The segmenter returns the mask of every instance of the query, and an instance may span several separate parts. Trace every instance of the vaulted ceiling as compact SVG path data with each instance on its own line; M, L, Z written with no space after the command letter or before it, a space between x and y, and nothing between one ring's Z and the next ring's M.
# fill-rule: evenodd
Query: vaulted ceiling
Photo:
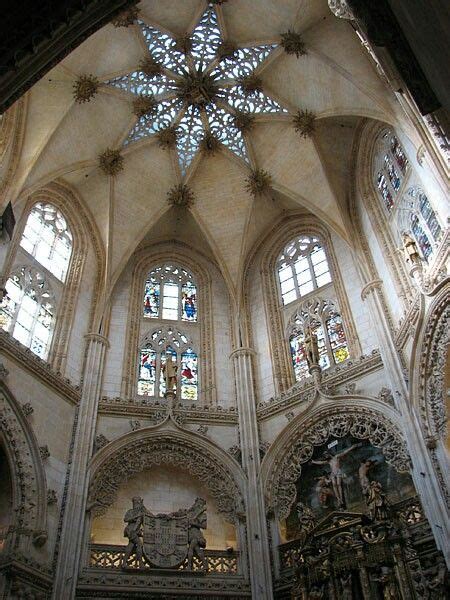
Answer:
M398 116L398 105L377 73L370 58L348 22L336 18L330 11L326 0L230 0L215 6L223 37L241 48L273 44L279 46L255 69L262 81L264 93L278 101L288 112L257 114L253 127L246 137L249 159L247 163L223 146L213 155L201 151L184 173L180 170L175 150L162 148L153 135L122 148L125 168L113 178L100 170L98 157L107 148L120 148L137 119L133 113L133 95L106 85L107 80L136 71L147 50L138 23L123 28L109 24L88 39L33 87L28 93L26 118L22 148L10 197L23 197L56 178L61 178L74 186L92 212L108 250L111 282L116 280L139 244L152 240L179 239L198 247L213 258L221 270L232 292L238 289L246 258L256 241L272 227L277 218L291 211L309 209L345 239L350 240L346 204L350 154L354 132L360 118L364 117L394 123ZM143 0L139 5L139 20L175 38L190 34L208 6L206 0ZM74 82L83 74L94 75L101 82L97 92L88 102L77 103L74 98ZM252 169L265 169L272 177L270 192L254 197L246 188L246 179ZM167 192L183 181L194 193L195 200L190 209L172 208L167 201ZM306 109L316 114L316 131L312 137L302 138L291 123L296 111ZM281 35L289 30L301 33L307 52L304 56L288 55L279 44Z

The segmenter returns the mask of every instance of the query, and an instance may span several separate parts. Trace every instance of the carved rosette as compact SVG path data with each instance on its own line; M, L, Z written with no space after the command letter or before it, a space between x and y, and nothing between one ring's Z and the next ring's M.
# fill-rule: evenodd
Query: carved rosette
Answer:
M173 433L156 438L146 439L140 438L123 447L105 461L95 474L92 480L89 493L89 503L94 516L104 514L109 506L114 502L119 487L133 475L156 465L170 465L187 471L206 487L215 501L218 509L228 521L234 523L238 515L244 511L244 503L240 490L231 473L224 465L220 464L217 458L199 446L194 440L174 439Z
M362 440L367 440L374 446L381 449L387 463L394 467L399 472L408 472L410 468L410 460L406 445L399 430L381 414L367 409L360 410L350 407L336 407L326 415L322 417L318 416L309 426L300 426L299 430L293 433L290 439L284 455L277 464L275 472L269 480L271 503L276 510L280 519L287 518L297 493L296 483L301 474L302 465L312 458L314 447L326 443L330 437L339 438L349 435ZM346 414L342 414L345 409Z

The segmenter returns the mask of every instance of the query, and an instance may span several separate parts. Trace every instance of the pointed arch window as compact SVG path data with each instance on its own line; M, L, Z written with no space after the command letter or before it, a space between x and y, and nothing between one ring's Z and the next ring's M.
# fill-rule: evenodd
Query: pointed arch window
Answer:
M408 168L408 160L401 144L398 139L392 131L385 131L381 136L379 140L375 160L375 184L384 205L388 212L391 212L393 209Z
M319 356L319 365L324 370L333 365L338 365L349 358L349 351L342 319L333 301L320 299L315 299L303 303L290 320L289 327L289 345L293 368L296 381L300 381L309 375L304 342L306 332L310 330L317 337Z
M6 294L0 307L0 323L2 328L10 333L13 337L26 346L42 359L47 357L53 331L55 311L55 304L52 292L43 274L31 267L23 267L6 281Z
M419 187L413 187L407 191L399 205L396 217L397 232L400 246L402 233L409 233L415 240L424 260L428 263L435 249L439 244L442 238L442 228L438 218L426 194Z
M164 319L176 321L196 322L198 317L197 302L197 287L190 272L178 266L171 264L155 267L148 275L145 283L143 309L143 315L147 318Z
M283 306L320 288L332 281L328 261L325 250L322 246L318 238L311 236L301 236L288 243L278 260L277 267L278 278Z
M198 397L198 356L193 347L192 343L186 335L177 329L169 327L159 327L145 338L140 351L139 369L137 389L137 395L159 397L163 397L166 391L166 385L164 375L164 367L167 361L170 360L177 365L177 383L180 389L175 391L182 400L196 401Z
M66 276L72 252L72 234L62 213L52 204L39 202L33 206L30 212L19 244L44 267L61 281L65 281Z

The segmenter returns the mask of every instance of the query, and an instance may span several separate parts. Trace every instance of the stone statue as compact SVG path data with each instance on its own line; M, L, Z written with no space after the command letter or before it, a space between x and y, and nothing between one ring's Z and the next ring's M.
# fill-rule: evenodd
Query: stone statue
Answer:
M134 552L139 565L142 563L143 549L142 541L143 527L143 520L146 510L143 504L143 499L139 497L133 497L132 502L133 508L127 511L124 517L124 521L127 523L124 530L124 536L129 539L122 562L122 568L125 568L132 553Z
M366 501L371 519L375 521L386 520L388 517L388 505L386 497L383 492L381 483L377 481L371 481L366 491Z
M318 348L317 335L312 332L311 328L307 328L305 331L305 337L304 344L306 357L309 369L314 366L318 366L320 357Z
M173 391L176 389L177 379L177 372L178 368L172 359L171 355L168 355L165 363L162 367L162 369L166 385L166 391Z
M343 473L341 469L341 460L356 448L361 447L361 442L333 455L327 451L323 455L322 460L312 460L311 464L323 465L328 464L331 472L329 476L332 484L334 494L337 501L338 508L342 508L345 506L345 502L343 486Z
M370 484L368 477L368 473L371 468L376 465L376 461L371 459L366 459L361 462L358 470L358 474L361 488L365 495L366 491Z
M406 232L402 233L403 247L406 262L411 264L412 266L417 265L417 266L421 265L421 260L416 243L410 235Z
M341 600L353 600L352 581L352 576L351 572L343 573L340 578L341 587L342 591L340 596Z
M188 569L192 571L193 565L193 560L194 556L198 557L202 564L202 568L205 572L207 569L207 564L204 549L206 546L206 540L201 530L202 529L206 529L207 525L206 510L206 505L205 501L201 499L197 499L196 502L198 507L201 512L198 512L189 522L189 529L188 534L189 538L188 561ZM203 504L203 510L200 508Z

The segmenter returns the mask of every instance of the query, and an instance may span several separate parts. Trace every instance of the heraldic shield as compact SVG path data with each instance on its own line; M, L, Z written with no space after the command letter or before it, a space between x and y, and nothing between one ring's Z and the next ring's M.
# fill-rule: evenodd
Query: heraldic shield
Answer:
M144 555L147 561L153 566L163 568L176 568L184 561L187 555L189 539L188 534L189 526L187 514L178 516L161 514L156 516L150 515L144 515L143 526L143 539Z

